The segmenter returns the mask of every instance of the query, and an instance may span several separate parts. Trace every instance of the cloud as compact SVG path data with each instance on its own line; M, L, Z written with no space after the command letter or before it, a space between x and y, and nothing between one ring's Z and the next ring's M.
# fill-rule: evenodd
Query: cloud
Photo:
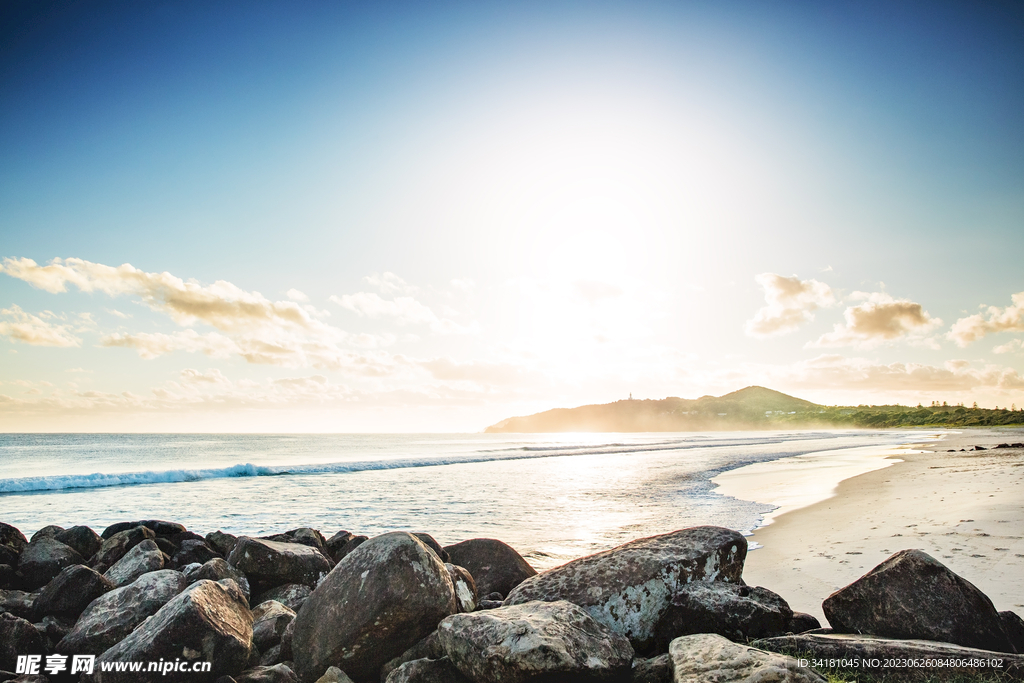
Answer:
M836 324L833 331L808 344L808 347L858 346L869 347L907 337L920 340L929 332L941 325L942 321L929 315L920 304L904 299L897 300L884 293L867 293L855 292L853 298L867 299L866 303L849 307L844 311L845 324Z
M286 292L286 296L290 299L294 301L303 302L308 302L309 298L306 294L296 289L292 288Z
M473 333L477 331L475 326L463 326L449 319L442 319L435 314L432 309L409 296L400 296L388 301L376 293L360 292L355 294L329 297L330 301L361 316L373 319L391 318L399 325L427 324L433 332L440 334L462 334Z
M812 311L820 307L827 307L835 304L835 298L830 286L816 280L800 280L797 276L787 277L772 273L763 273L754 277L764 290L766 303L746 325L746 334L757 337L764 337L785 334L796 330L800 325L813 319Z
M391 272L386 272L381 275L376 273L363 278L368 284L385 294L406 293L414 293L416 288L409 285L402 278Z
M999 354L1010 353L1024 349L1024 342L1020 339L1013 339L1005 344L998 346L993 349L993 353Z
M55 324L43 319L56 317L51 312L46 311L37 316L26 312L16 305L12 305L11 308L0 310L0 335L27 344L39 346L64 347L77 347L81 345L81 340L72 333L68 325Z
M1024 291L1011 295L1012 305L1002 309L994 306L986 307L983 313L976 314L957 320L952 326L947 336L961 347L965 346L989 334L1008 331L1024 331Z
M512 364L475 361L471 362L457 362L449 358L437 358L419 362L420 366L429 371L434 378L443 381L467 381L485 385L508 385L522 382L527 375L523 368Z
M227 337L218 333L200 334L193 330L189 329L169 334L162 333L114 334L101 338L101 346L134 348L142 358L151 359L167 353L180 350L192 353L201 352L209 356L223 358L243 353L237 344Z

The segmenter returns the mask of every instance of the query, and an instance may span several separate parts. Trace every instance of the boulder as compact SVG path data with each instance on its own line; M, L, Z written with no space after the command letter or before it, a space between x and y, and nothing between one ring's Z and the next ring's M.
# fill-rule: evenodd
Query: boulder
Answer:
M325 557L329 555L326 548L326 540L319 530L304 527L287 531L286 535L291 538L293 542L299 543L313 547L320 551Z
M116 523L107 527L100 536L104 541L119 533L140 526L150 529L156 536L168 537L187 531L185 526L178 523L170 522L159 520L142 520L138 521Z
M363 543L368 540L367 536L356 535L352 537L345 545L341 547L333 557L336 563L339 562L361 545Z
M891 638L931 640L1002 652L1012 652L1012 647L1003 629L1001 620L991 600L975 586L920 550L903 550L895 554L856 581L830 595L822 604L823 611L833 629L839 633L869 634Z
M631 683L672 683L673 677L673 671L670 656L666 653L653 658L645 659L634 659L630 679Z
M798 612L794 612L786 630L787 632L797 634L813 630L820 629L821 625L818 619L814 616L806 613Z
M228 557L233 549L237 542L237 537L219 530L207 534L205 538L206 542L223 557Z
M523 581L538 574L517 551L497 539L478 538L461 542L444 548L452 564L466 568L474 578L479 594L485 596L494 592L500 593L502 598Z
M381 669L380 678L383 682L391 672L407 662L420 659L438 659L447 656L439 640L436 629L403 653L384 664Z
M1004 632L1017 654L1024 654L1024 620L1013 611L1002 611L998 613L1000 617Z
M497 681L517 683L539 678L564 681L614 680L624 678L629 672L634 653L627 639L597 621L581 608L567 601L545 602L534 601L471 614L456 614L445 618L438 626L438 636L447 655L463 674L474 681Z
M223 558L213 558L186 575L189 583L204 579L217 581L227 578L231 578L237 583L244 594L248 603L250 596L250 587L246 575L242 572L229 564ZM308 595L309 589L306 589Z
M403 531L379 535L363 544L336 566L307 599L295 618L291 646L292 652L304 654L296 660L297 672L303 681L312 682L329 666L338 665L357 680L377 677L382 665L407 649L435 629L441 619L457 610L454 588L446 568L433 552L412 535Z
M94 570L83 565L71 565L63 570L44 587L34 601L34 611L39 615L63 615L77 618L92 601L115 588L114 583Z
M68 546L49 537L42 537L24 547L19 558L18 571L22 577L23 584L29 589L33 589L46 585L66 567L75 564L83 564L85 561L80 554Z
M13 672L16 668L17 656L22 655L47 655L43 635L28 621L8 613L1 613L0 618L0 670Z
M343 530L338 532L325 542L325 548L327 553L335 563L339 560L338 553L345 545L355 537L352 533Z
M706 683L711 680L717 683L749 683L767 681L775 683L825 683L826 679L815 671L801 665L791 657L735 643L717 634L698 634L680 637L671 642L668 653L672 662L675 683Z
M331 570L331 562L316 549L299 543L286 543L256 539L244 536L239 538L235 547L228 559L228 563L246 574L254 591L261 592L273 587L290 583L297 583L315 588L318 581Z
M295 612L278 602L272 600L261 603L253 611L253 642L262 653L280 643L281 636L288 625L296 616Z
M264 666L272 666L280 663L284 663L286 659L282 654L282 648L280 643L260 652L261 653L259 665Z
M211 671L206 673L190 671L170 672L159 680L176 681L212 681L219 675L237 676L244 669L254 653L252 642L252 614L240 598L240 593L218 582L203 580L187 588L168 602L126 637L97 658L95 679L101 683L109 681L136 681L139 677L131 672L102 672L102 663L124 661L169 661L182 660L188 662L206 661L211 663Z
M31 536L30 542L40 538L53 538L59 533L64 531L64 528L56 525L48 525L39 530Z
M477 589L473 577L465 568L447 563L446 562L445 566L453 583L459 612L470 612L475 611L477 607L478 597Z
M236 683L298 683L298 678L291 668L283 664L277 664L273 666L258 666L247 670L233 677Z
M804 633L753 641L753 646L772 651L795 652L818 659L845 659L859 662L859 668L867 670L876 669L881 673L895 676L889 680L901 680L899 673L911 674L916 667L892 668L891 661L931 660L931 665L925 670L930 674L962 680L973 680L977 676L996 675L992 680L1024 680L1024 656L963 647L948 643L920 640L899 640L867 635L839 634L808 634ZM971 665L995 660L1003 662L1001 668ZM980 680L990 680L987 676Z
M56 650L63 654L100 654L127 636L140 624L186 588L185 579L179 572L172 570L161 570L143 575L130 585L110 591L92 601L78 619L73 628L57 645Z
M144 540L130 550L119 560L104 573L105 577L118 587L124 586L131 583L144 574L163 569L164 563L163 554L153 540Z
M319 678L317 679L315 683L353 683L344 671L336 667L333 666L328 668L324 674Z
M20 578L17 574L16 569L12 565L0 563L0 590L8 590L16 588L17 585L20 585Z
M100 548L90 560L90 566L99 571L104 572L124 556L129 551L144 540L153 540L157 537L152 530L144 526L136 526L113 534L105 538Z
M279 602L297 613L302 605L311 594L313 590L309 587L301 584L286 584L269 590L259 595L253 602L258 605L271 600Z
M31 618L35 615L34 608L34 602L37 594L12 589L10 590L0 590L0 612L8 612L17 616L25 618Z
M44 636L48 649L52 650L54 645L69 633L75 622L74 618L61 615L48 615L43 617L40 622L32 625Z
M786 633L793 614L787 603L778 595L764 588L714 582L698 581L681 586L671 600L670 606L663 612L655 627L653 653L666 652L671 641L680 636L703 633L716 633L737 642L743 642L750 638L764 638Z
M449 562L450 558L447 553L437 541L429 534L422 532L414 532L413 535L415 536L423 543L434 552L442 562L447 563Z
M98 552L102 545L102 539L89 526L75 526L67 529L54 536L55 540L64 543L78 552L83 558L88 559Z
M172 555L171 564L172 568L179 568L194 563L203 564L220 556L203 540L188 539L181 542L177 551Z
M484 599L479 601L477 605L477 611L482 610L494 609L502 607L504 603L500 600L488 600Z
M747 547L746 539L738 532L719 527L704 526L691 528L633 541L613 549L578 559L525 580L510 592L504 604L513 605L536 600L547 601L566 600L582 607L601 623L629 639L637 652L648 652L655 644L655 628L681 587L693 581L715 581L740 583Z
M413 660L403 664L393 671L384 679L385 683L473 683L460 672L448 657L437 659L421 659Z
M13 526L5 523L0 522L0 545L9 549L17 556L28 544L28 540L20 530Z

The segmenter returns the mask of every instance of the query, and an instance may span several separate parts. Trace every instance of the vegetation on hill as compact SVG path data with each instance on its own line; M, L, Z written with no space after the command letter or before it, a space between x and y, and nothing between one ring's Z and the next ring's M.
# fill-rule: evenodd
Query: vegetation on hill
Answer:
M720 397L706 396L696 399L669 398L658 400L623 400L612 403L551 410L529 416L509 418L487 428L487 433L532 432L634 432L817 428L873 428L927 426L958 427L1024 425L1024 412L1015 408L990 409L933 404L929 407L892 405L874 406L822 406L769 389L753 386Z

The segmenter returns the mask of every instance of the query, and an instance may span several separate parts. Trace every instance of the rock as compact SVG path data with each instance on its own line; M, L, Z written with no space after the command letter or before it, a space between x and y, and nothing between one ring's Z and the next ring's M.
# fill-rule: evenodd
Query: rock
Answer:
M920 550L904 550L895 554L853 583L830 595L822 604L823 611L833 629L839 633L863 633L893 638L931 640L1002 652L1011 652L1011 646L1002 626L1001 620L990 599L972 584Z
M244 594L248 603L250 596L250 587L246 575L242 572L229 564L223 558L213 558L195 569L191 574L185 574L189 583L204 579L217 581L227 578L234 579ZM306 596L310 591L306 587Z
M0 617L0 670L15 671L16 667L17 656L34 654L47 655L43 637L35 627L29 621L4 612Z
M294 672L288 667L283 664L277 664L273 666L259 666L247 670L240 674L235 676L236 683L298 683L298 678Z
M1003 630L1017 654L1024 654L1024 620L1013 611L1002 611L998 613L1003 627Z
M0 590L9 590L14 588L20 584L20 578L17 574L14 566L7 564L0 564Z
M339 562L361 545L368 540L368 536L362 536L358 535L351 538L337 553L334 557L335 562Z
M242 536L238 541L228 560L230 564L246 574L254 591L261 592L281 584L296 583L315 587L319 579L331 570L331 563L317 549L301 544L260 540Z
M465 568L447 563L446 562L445 566L453 583L459 612L471 612L476 610L478 598L477 589L473 577Z
M64 531L64 528L56 525L48 525L39 530L31 537L30 541L33 541L39 538L53 538L59 533Z
M262 652L280 643L281 636L289 623L295 618L297 613L276 601L270 600L259 604L253 611L253 642Z
M48 646L52 651L52 645L56 644L69 633L74 624L74 618L63 616L47 615L42 618L41 622L33 625L44 637Z
M484 599L496 601L504 601L505 595L495 591L487 594Z
M703 633L716 633L737 642L743 642L750 638L770 637L786 633L793 614L786 601L768 589L715 582L697 581L681 586L671 600L671 604L662 614L655 627L653 653L666 652L671 641L680 636Z
M797 634L822 628L819 621L815 616L806 613L798 612L794 612L787 629L786 630L791 633Z
M144 574L163 569L164 563L163 554L153 540L144 540L135 546L103 574L117 587L124 586L131 583Z
M292 542L300 543L318 549L326 558L328 555L326 545L326 540L319 530L309 528L299 528L286 532L286 535L292 539Z
M631 683L672 683L673 677L673 671L670 656L666 653L650 659L634 659L632 667Z
M499 608L503 606L503 601L493 600L480 600L477 606L477 611L481 610L494 609Z
M63 570L44 587L34 602L34 611L39 615L65 615L77 618L92 601L116 587L110 580L94 570L83 565L71 565Z
M12 525L0 522L0 545L9 548L16 555L20 554L26 545L28 545L28 541L22 532Z
M74 526L63 531L54 536L54 539L67 545L75 550L85 559L91 558L102 547L102 539L89 526Z
M403 653L384 664L381 669L380 678L383 682L391 672L407 662L419 659L439 659L447 655L441 645L436 629Z
M152 530L144 526L136 526L113 534L105 539L101 547L91 559L90 566L99 571L104 572L124 556L129 551L144 540L154 540L156 536Z
M404 532L394 532L378 536L364 543L338 564L313 592L300 609L294 622L294 633L291 644L292 651L304 655L296 660L297 672L303 681L312 682L329 666L343 664L346 673L358 680L377 676L382 665L407 649L435 629L439 620L456 611L456 599L449 574L436 555L412 535Z
M128 635L140 624L186 588L185 578L175 570L162 570L143 575L130 585L110 591L92 601L78 619L70 633L58 643L56 649L63 654L99 654L117 643Z
M18 571L22 576L24 585L28 588L33 589L43 586L48 583L67 566L75 564L82 564L86 561L72 548L49 537L43 537L26 545L21 553L18 566Z
M292 620L287 626L281 636L280 649L282 661L290 660L294 658L291 646L294 630L295 620Z
M178 523L162 521L163 520L143 520L139 521L116 523L107 527L101 535L102 540L106 540L121 532L142 526L151 530L156 536L169 537L177 534L187 532L186 527Z
M233 549L237 542L237 536L218 531L207 534L205 538L206 542L223 557L228 557Z
M825 683L826 679L809 668L799 665L797 661L790 657L734 643L717 634L698 634L680 637L672 641L669 649L674 675L674 683L706 683L711 680L717 683L768 681L775 683Z
M548 678L561 681L612 680L625 677L629 671L634 652L627 639L598 622L583 609L567 601L545 602L534 601L483 612L447 616L438 626L439 639L447 655L463 674L474 681L507 681L516 683L537 678Z
M282 649L280 644L277 644L261 652L259 664L261 666L272 666L276 664L282 663L286 660L282 655Z
M17 616L25 618L31 618L34 614L34 601L38 594L29 593L24 591L11 589L13 590L0 590L0 612L8 612Z
M339 560L338 553L347 543L355 537L352 533L344 530L338 532L325 542L325 546L327 553L335 563Z
M258 605L270 600L276 601L284 605L297 613L303 604L313 591L310 587L300 584L286 584L269 590L259 595L254 602Z
M802 634L782 636L753 641L753 646L773 651L796 652L819 659L844 659L858 661L861 669L870 669L872 663L877 662L879 671L892 674L894 670L884 664L896 660L932 660L932 665L927 668L928 673L941 673L947 677L962 676L959 680L973 680L976 675L999 673L999 680L1021 680L1024 676L1024 656L963 647L954 644L920 640L899 640L867 635L837 634ZM971 661L988 660L1002 660L1004 668L997 670L986 667L970 667ZM899 676L894 676L891 680L900 680Z
M319 678L317 679L315 683L353 683L344 671L336 667L333 666L328 668L324 674Z
M740 582L747 546L745 538L737 532L719 527L704 526L691 528L633 541L613 549L575 560L525 580L509 593L504 605L513 605L535 600L549 601L566 600L584 608L598 621L628 638L637 652L648 652L654 644L656 627L680 587L692 581Z
M404 663L392 672L384 679L385 683L473 683L460 672L448 657L437 659L429 659L425 658L414 660Z
M0 564L16 567L17 566L20 554L8 546L0 545Z
M189 564L194 563L204 564L218 557L217 553L203 540L198 540L190 539L182 541L178 551L172 556L171 565L174 568L183 567Z
M497 539L480 538L467 540L444 548L449 556L449 562L467 569L474 578L479 594L486 595L497 591L504 597L515 587L528 578L538 574L517 551Z
M128 672L102 672L102 662L176 660L212 662L211 671L205 674L193 672L172 672L160 679L186 681L213 680L220 675L237 676L244 668L253 654L252 637L252 614L244 603L236 598L230 589L217 582L203 580L187 588L168 602L126 637L96 659L97 682L138 680Z
M206 541L205 537L190 531L183 531L166 536L167 539L173 543L176 547L180 547L185 541L197 541L205 543Z
M447 552L442 547L431 535L423 532L414 532L413 535L415 536L423 543L434 552L443 563L448 563L450 559Z

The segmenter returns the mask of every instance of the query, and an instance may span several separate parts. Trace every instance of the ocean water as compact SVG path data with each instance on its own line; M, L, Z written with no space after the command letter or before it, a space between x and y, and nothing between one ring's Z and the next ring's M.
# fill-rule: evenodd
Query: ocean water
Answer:
M745 531L755 528L772 506L717 494L712 477L746 465L816 452L907 443L914 435L888 431L816 431L812 432L741 432L629 434L280 435L0 434L0 519L29 535L45 525L89 525L98 531L115 522L152 518L176 521L201 534L219 529L232 534L265 535L303 526L319 528L327 537L342 529L370 536L392 530L427 531L444 545L475 537L499 538L515 547L540 570L636 538L701 524L714 524Z

